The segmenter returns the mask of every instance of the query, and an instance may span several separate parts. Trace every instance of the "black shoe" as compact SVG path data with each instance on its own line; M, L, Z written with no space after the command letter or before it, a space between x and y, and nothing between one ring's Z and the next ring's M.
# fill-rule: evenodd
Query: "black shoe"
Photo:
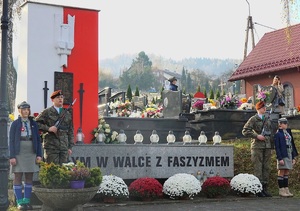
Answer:
M27 206L24 204L19 204L18 206L17 204L17 209L20 210L27 210Z
M262 190L261 192L257 193L256 192L256 197L266 197L266 196L263 192Z
M266 197L272 197L272 195L266 191L264 189L262 192L265 196Z

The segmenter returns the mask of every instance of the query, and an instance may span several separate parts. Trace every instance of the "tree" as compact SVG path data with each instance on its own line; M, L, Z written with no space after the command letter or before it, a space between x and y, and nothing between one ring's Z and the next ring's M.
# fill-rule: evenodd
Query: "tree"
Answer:
M200 85L197 86L197 91L195 92L200 92Z
M128 85L127 94L126 92L127 97L131 103L132 97L132 91L130 85Z
M185 68L183 66L181 80L181 84L182 88L187 87L187 80Z
M207 97L207 95L206 88L204 88L204 95L206 99Z
M140 96L138 87L136 85L135 96Z
M125 89L127 85L127 84L131 83L140 88L140 90L148 90L152 87L157 87L159 82L158 81L153 73L152 68L152 62L150 61L148 56L143 51L139 53L137 58L133 61L129 69L123 72L122 76L120 78L120 88Z
M211 88L210 93L209 99L214 99L215 98L214 95L213 88L212 90Z
M219 99L220 97L220 90L218 88L216 95L216 99Z

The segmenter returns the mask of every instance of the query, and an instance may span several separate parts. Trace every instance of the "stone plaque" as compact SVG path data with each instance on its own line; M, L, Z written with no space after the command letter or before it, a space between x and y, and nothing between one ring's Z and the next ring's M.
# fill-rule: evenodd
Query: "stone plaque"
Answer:
M120 177L123 179L135 179L143 177L164 178L168 178L177 173L187 173L196 175L198 171L205 172L203 171L210 172L211 171L223 177L234 177L233 145L221 145L217 146L211 145L200 146L195 144L185 145L175 143L174 145L159 144L153 145L145 144L135 145L131 144L119 145L113 144L99 145L95 144L81 145L77 145L73 147L73 152L70 158L72 162L79 160L84 163L88 167L100 167L101 171L103 175L108 175L112 174Z
M73 101L73 73L59 72L54 72L54 90L62 90L62 92L65 98L64 99L64 104L70 105Z
M182 95L181 91L175 91L165 90L162 92L163 102L163 112L164 118L178 118L179 115L182 111Z

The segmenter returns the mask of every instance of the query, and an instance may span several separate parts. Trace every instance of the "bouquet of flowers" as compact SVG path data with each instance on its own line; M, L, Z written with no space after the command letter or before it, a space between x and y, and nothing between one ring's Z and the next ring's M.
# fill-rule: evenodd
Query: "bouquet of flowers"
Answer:
M230 191L230 184L228 180L222 177L216 176L215 177L211 177L206 180L205 181L202 186L202 190L205 195L210 198L213 198L219 196L223 196L227 195Z
M224 96L221 100L220 104L221 108L236 108L240 106L241 104L241 103L237 96L231 95L229 92L229 94Z
M98 122L98 127L93 130L92 133L94 136L92 143L97 143L97 138L100 133L102 133L104 136L104 142L107 143L116 143L118 142L116 138L118 134L116 131L111 131L110 125L106 123L103 117L99 117Z
M155 104L151 103L146 106L145 110L142 114L142 118L159 118L163 117L163 112L162 114L163 107L161 106L159 106Z
M238 192L243 194L246 193L250 193L254 194L258 193L262 191L262 185L257 177L251 174L242 174L242 173L237 175L232 178L230 184L232 189Z
M128 186L125 183L122 178L118 177L114 175L104 175L103 178L102 183L101 183L98 191L96 192L99 194L104 197L106 196L118 198L128 198L129 196Z
M192 106L192 108L199 110L202 110L203 108L203 104L205 103L201 100L197 100Z
M163 193L167 195L172 199L174 199L182 197L188 197L190 198L197 194L201 191L201 187L200 183L196 178L196 177L190 174L183 173L179 173L172 176L166 180L163 186Z
M270 92L265 90L262 90L258 91L258 92L256 96L256 100L257 102L259 101L263 101L268 102L270 97Z
M147 198L154 199L162 197L163 193L162 192L162 186L156 179L152 178L144 177L146 178L141 178L137 179L130 184L129 189L130 197L132 197L140 200L143 199Z

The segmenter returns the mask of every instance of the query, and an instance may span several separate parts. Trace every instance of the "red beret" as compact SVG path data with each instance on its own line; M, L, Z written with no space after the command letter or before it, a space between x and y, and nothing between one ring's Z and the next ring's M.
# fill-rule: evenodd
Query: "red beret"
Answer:
M258 104L257 102L255 108L256 106L256 110L258 110L264 107L265 107L265 103L263 101L259 101Z
M53 99L58 96L63 95L61 90L56 90L58 91L54 91L51 95L50 98Z

